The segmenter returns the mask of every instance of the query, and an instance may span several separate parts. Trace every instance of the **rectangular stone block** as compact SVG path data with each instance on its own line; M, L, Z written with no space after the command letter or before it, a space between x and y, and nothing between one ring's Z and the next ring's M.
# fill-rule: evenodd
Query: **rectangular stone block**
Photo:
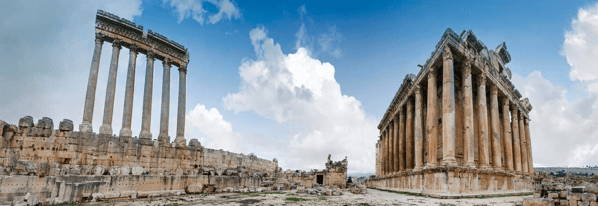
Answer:
M568 195L568 191L562 191L559 193L559 197L562 199L566 199Z
M536 198L541 198L541 193L537 192L535 193L533 193L533 197Z
M577 206L578 204L577 205L577 200L575 200L571 199L570 201L569 199L569 206Z
M590 206L598 206L598 203L596 201L592 201L591 203L590 201Z
M555 199L559 199L559 193L555 192L551 192L549 193L548 194L548 198Z
M588 202L592 201L596 201L596 195L591 193L584 193L582 196L581 200L584 201L588 201Z
M561 200L560 203L561 206L568 206L569 205L569 201L565 200Z

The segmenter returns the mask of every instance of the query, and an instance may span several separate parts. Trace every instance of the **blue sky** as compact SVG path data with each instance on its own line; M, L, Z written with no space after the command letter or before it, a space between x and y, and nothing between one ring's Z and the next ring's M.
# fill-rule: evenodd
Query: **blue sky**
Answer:
M595 165L598 154L598 135L594 132L598 119L595 83L598 71L589 69L598 53L593 54L591 37L597 36L593 26L598 25L597 2L585 1L468 1L446 2L405 1L385 2L305 1L291 2L269 1L229 1L153 0L155 1L61 2L44 3L23 1L0 3L0 37L0 60L7 72L0 75L0 119L15 124L21 116L32 115L35 120L47 115L57 122L63 118L72 119L75 124L80 124L93 44L95 10L102 9L133 21L178 42L190 50L187 83L187 140L197 138L207 147L243 153L253 153L267 159L278 158L282 169L322 168L329 152L336 161L348 156L350 172L373 172L377 126L405 75L418 72L417 64L423 64L446 29L450 28L458 33L469 28L491 50L504 41L513 59L508 65L514 74L513 81L522 94L529 97L534 108L531 118L534 159L536 166ZM94 131L98 131L101 122L111 46L104 43L94 118ZM120 131L128 50L123 49L119 66L113 130ZM155 63L152 131L157 137L162 71L160 62ZM141 107L145 56L138 55L134 107ZM176 98L178 75L173 68L171 75L171 107L170 134L174 140L176 118ZM139 133L141 111L134 109L133 134ZM257 77L256 72L270 71L269 75ZM220 12L222 18L209 19ZM285 78L293 79L290 84Z

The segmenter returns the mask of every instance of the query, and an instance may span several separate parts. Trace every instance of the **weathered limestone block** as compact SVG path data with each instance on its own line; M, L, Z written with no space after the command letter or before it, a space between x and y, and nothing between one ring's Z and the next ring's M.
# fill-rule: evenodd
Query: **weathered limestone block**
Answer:
M127 198L136 199L137 197L137 191L124 191L120 193L120 198Z
M545 198L532 198L528 197L523 199L523 206L554 206L554 200Z
M49 174L49 176L60 176L61 169L59 168L53 167L55 168L51 168Z
M124 166L119 169L121 169L120 174L121 175L127 175L131 174L131 168L128 166Z
M116 176L120 175L121 171L121 168L117 166L112 166L114 167L110 167L109 170L109 174L112 176Z
M108 170L105 166L99 165L98 165L94 167L94 175L104 175L108 174Z
M18 175L36 175L38 170L38 166L37 162L32 161L18 160L17 163L16 167L16 171Z
M73 131L74 125L73 127L73 122L69 119L62 119L64 120L60 122L59 126L59 130L62 131Z
M48 137L52 135L54 125L52 119L47 117L43 117L42 119L38 120L38 124L36 125L37 131L38 132L35 134L33 135L43 137Z
M211 194L215 192L217 188L215 184L205 184L203 188L203 192L207 194Z
M558 199L559 197L559 193L555 192L549 192L547 196L548 196L548 198L554 199Z
M578 187L573 187L571 191L574 193L583 193L585 188L585 186L580 186Z
M95 173L94 168L93 166L89 165L84 165L83 167L82 165L80 172L81 170L81 175L93 175Z
M197 140L199 139L191 139L189 143L189 146L192 147L201 147L201 143Z
M22 134L24 136L28 136L29 132L30 129L34 127L33 118L30 116L25 116L19 120L19 124L20 134Z
M144 171L143 167L139 166L136 166L131 169L131 173L134 175L141 175L145 173L145 169Z
M74 166L66 169L66 175L81 175L81 170L79 166L77 165Z
M585 193L581 196L581 200L585 202L594 201L596 201L596 195L592 193Z
M187 193L192 194L197 194L202 192L203 190L203 184L195 184L187 186L186 191Z
M594 184L588 184L585 188L585 192L589 193L598 194L598 186L597 186Z

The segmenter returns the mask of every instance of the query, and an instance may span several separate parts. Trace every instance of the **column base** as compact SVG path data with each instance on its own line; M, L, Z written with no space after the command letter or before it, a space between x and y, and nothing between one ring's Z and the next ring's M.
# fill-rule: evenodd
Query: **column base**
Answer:
M184 136L177 136L174 141L175 145L178 147L182 147L186 146L186 138L185 140Z
M481 166L480 164L480 169L492 169L492 167L488 164L482 164Z
M92 133L93 131L91 123L87 122L83 122L83 123L79 125L79 131L82 133Z
M476 168L476 166L475 162L467 162L465 165L465 167L472 168Z
M455 159L444 159L441 164L443 166L458 166L458 164Z
M132 131L128 128L122 128L120 131L119 136L122 137L132 137Z
M424 168L424 169L428 169L437 167L437 163L427 163L425 167Z
M112 129L110 125L104 124L100 127L100 129L99 133L101 134L108 135L112 135L113 133L112 134Z
M150 140L152 139L152 135L151 132L147 131L141 131L139 137L139 139L143 139Z
M414 171L419 171L423 169L423 166L421 165L416 165L413 170Z
M162 144L168 144L170 141L170 136L169 136L166 134L160 134L158 137L158 142L160 142Z

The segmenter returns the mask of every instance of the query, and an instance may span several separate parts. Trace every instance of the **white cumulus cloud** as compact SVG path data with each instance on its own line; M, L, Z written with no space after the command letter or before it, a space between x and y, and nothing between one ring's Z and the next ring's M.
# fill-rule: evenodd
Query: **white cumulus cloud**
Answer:
M287 164L300 169L322 168L326 155L331 154L339 160L348 155L349 169L353 172L369 172L374 171L375 143L378 132L376 128L377 122L373 119L367 116L361 106L361 102L351 96L343 95L341 89L334 76L335 70L334 66L329 63L320 61L311 57L306 49L301 47L293 54L284 54L279 46L273 39L268 37L265 28L261 27L252 30L249 35L257 56L256 60L244 60L239 68L239 73L242 80L240 89L237 93L229 94L223 99L226 108L237 112L252 111L262 116L296 128L295 134L284 138L288 141Z
M245 148L241 147L241 134L234 132L231 123L227 122L216 108L207 109L203 104L197 104L194 109L190 111L186 118L188 129L188 136L191 138L198 137L203 146L213 149L221 149L238 153L245 152Z
M229 0L164 0L165 3L169 3L170 6L174 8L179 17L179 23L185 19L190 17L202 25L205 23L215 24L219 22L224 19L226 20L239 19L241 16L239 9L235 4L235 3ZM204 3L208 3L212 4L217 8L218 12L210 12L204 8Z
M563 46L562 54L567 58L567 61L571 67L570 74L570 78L573 80L579 80L588 85L589 92L598 92L598 70L595 68L598 63L598 3L585 8L580 8L576 19L572 20L571 29L565 33L565 40Z

